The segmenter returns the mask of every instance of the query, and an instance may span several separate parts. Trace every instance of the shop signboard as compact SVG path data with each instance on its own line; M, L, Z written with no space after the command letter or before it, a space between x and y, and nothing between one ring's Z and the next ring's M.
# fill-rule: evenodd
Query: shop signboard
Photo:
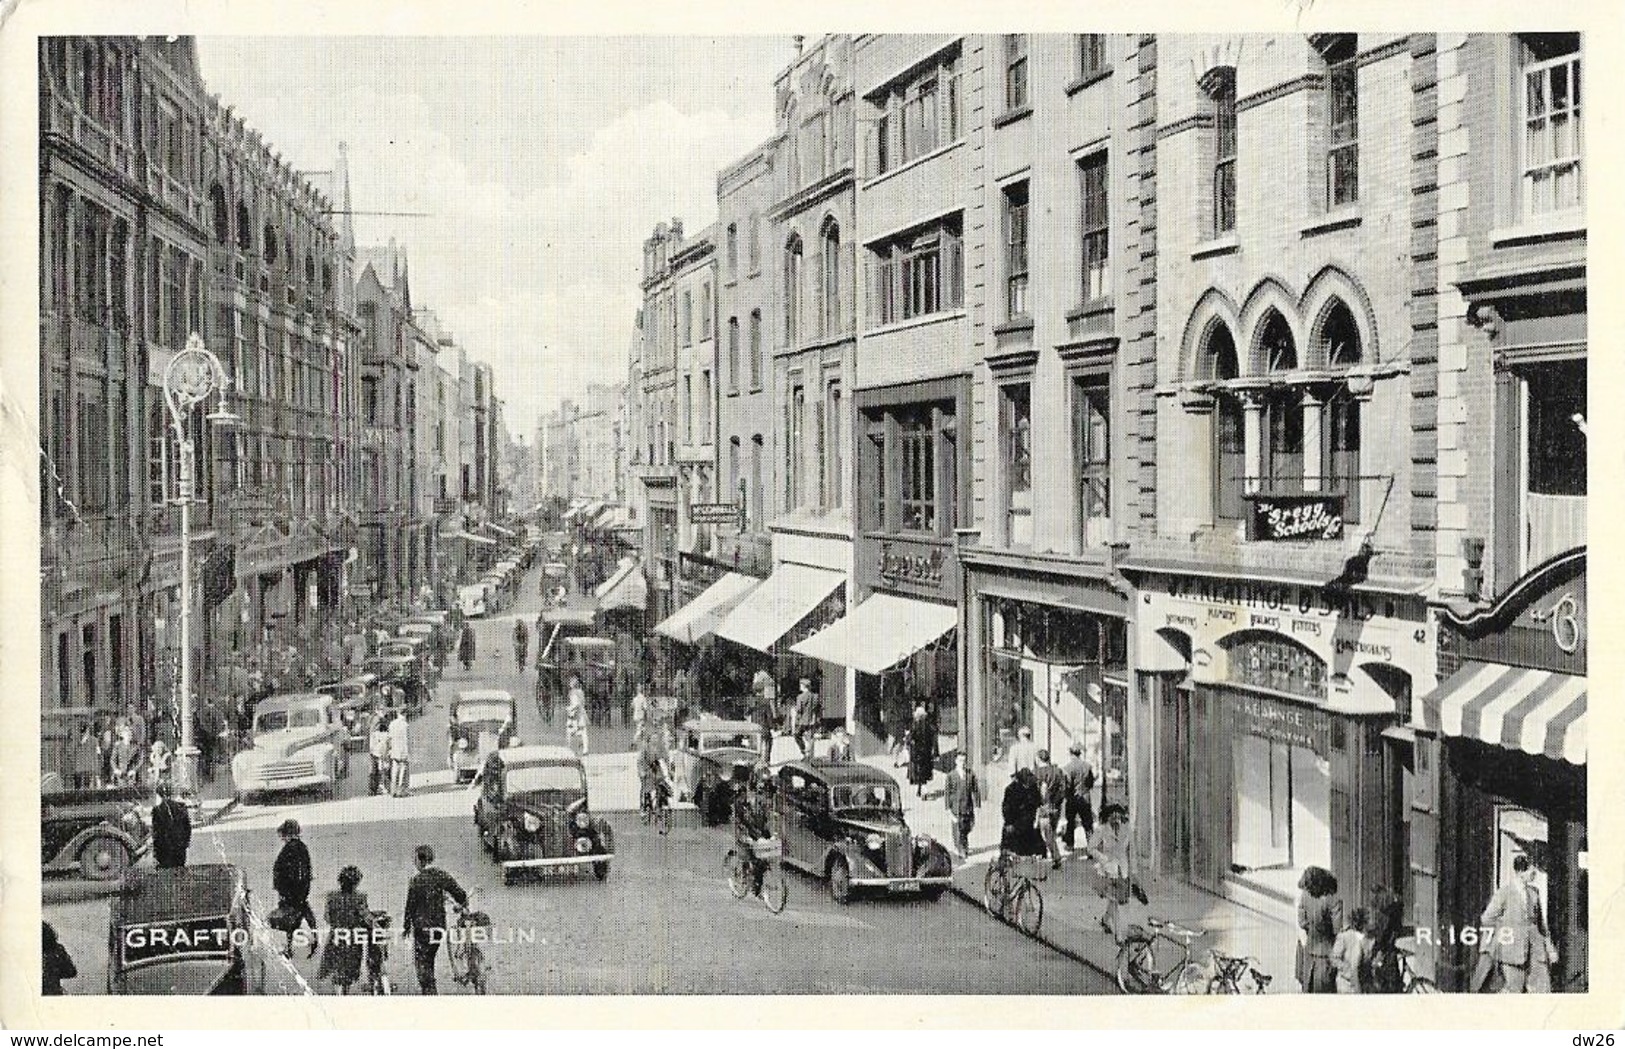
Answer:
M867 587L951 603L957 602L960 592L960 570L956 552L951 543L903 539L892 536L862 538L859 543L859 578Z
M731 503L695 503L690 505L690 519L692 524L734 524L741 522L743 510L739 504Z
M1343 496L1338 494L1314 493L1289 495L1255 494L1247 496L1251 504L1249 516L1249 539L1257 541L1303 541L1341 538L1344 530L1343 511Z
M1305 705L1249 693L1239 697L1232 707L1236 732L1258 736L1288 745L1307 748L1322 756L1328 754L1331 719L1327 712Z

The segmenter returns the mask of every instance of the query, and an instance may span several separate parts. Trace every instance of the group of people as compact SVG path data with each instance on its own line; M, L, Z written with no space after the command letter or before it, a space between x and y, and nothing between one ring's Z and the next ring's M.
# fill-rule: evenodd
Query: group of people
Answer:
M403 705L381 708L375 713L368 738L370 763L369 778L369 794L387 793L394 797L404 797L410 794L410 771L411 761L410 728Z
M1382 886L1372 891L1368 904L1345 910L1334 873L1314 864L1304 869L1298 884L1300 892L1297 909L1300 935L1295 964L1296 978L1305 993L1397 993L1403 990L1397 942L1402 933L1403 905L1399 897Z

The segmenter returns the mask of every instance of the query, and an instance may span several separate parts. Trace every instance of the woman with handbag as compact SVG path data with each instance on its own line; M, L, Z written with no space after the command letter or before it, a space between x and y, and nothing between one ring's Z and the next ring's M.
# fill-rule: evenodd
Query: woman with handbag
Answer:
M1105 901L1105 909L1099 924L1120 943L1122 939L1120 907L1128 903L1133 892L1133 873L1127 808L1118 802L1103 806L1098 824L1086 847L1086 853L1095 863L1100 882L1097 891Z

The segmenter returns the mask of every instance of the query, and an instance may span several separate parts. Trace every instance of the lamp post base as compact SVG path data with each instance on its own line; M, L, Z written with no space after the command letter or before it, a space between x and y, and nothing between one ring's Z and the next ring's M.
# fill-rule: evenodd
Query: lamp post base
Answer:
M198 763L199 749L194 746L183 746L178 748L171 768L171 782L173 798L191 809L198 809L201 805Z

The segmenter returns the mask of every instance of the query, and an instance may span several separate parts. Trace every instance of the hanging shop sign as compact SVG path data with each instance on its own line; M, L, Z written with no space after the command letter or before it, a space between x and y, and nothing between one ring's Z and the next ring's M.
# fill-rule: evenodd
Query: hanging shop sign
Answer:
M1249 539L1257 541L1298 541L1342 538L1344 529L1344 502L1342 494L1317 494L1310 495L1250 495Z
M695 503L690 505L690 521L694 524L733 524L741 521L743 512L742 505L733 503Z

